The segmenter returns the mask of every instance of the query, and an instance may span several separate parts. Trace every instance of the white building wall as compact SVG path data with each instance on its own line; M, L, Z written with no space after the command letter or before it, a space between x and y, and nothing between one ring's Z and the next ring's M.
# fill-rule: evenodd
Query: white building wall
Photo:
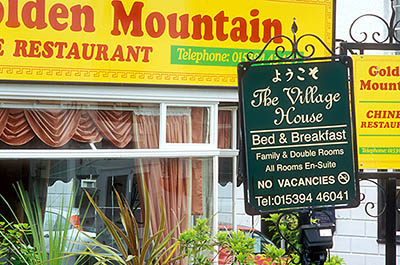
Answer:
M362 181L360 187L361 191L367 197L363 200L358 208L337 210L336 213L336 232L334 238L334 245L331 254L338 255L343 258L348 265L385 265L385 248L384 244L378 244L377 240L378 236L377 229L377 218L370 217L366 212L366 207L368 202L374 203L375 208L367 207L370 214L377 215L377 186L367 181ZM384 0L337 0L336 33L336 38L345 40L349 42L353 42L349 35L349 30L352 22L361 15L366 14L375 14L384 17L389 21L390 1ZM359 20L357 27L359 32L380 32L385 35L387 33L381 23L375 19ZM400 264L399 247L398 250L397 264ZM361 39L361 35L355 35L353 37L357 37Z
M245 226L254 228L261 231L261 220L260 216L250 216L245 213L244 201L244 189L243 184L238 187L235 187L236 199L234 207L235 207L235 212L236 224L240 226ZM218 194L218 203L219 207L218 216L219 223L223 225L225 224L230 225L233 223L232 216L232 183L230 182L223 186L219 185Z
M385 251L384 244L378 244L377 239L377 218L369 216L366 211L373 216L377 215L377 185L362 180L360 190L366 196L358 208L336 210L336 232L334 238L334 246L331 253L342 257L348 265L376 265L385 264ZM372 208L372 203L374 204L374 208Z

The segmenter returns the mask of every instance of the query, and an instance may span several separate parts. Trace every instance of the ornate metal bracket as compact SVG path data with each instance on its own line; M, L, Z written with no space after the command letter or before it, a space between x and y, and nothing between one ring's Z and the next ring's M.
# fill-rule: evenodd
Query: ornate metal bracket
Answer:
M396 194L396 201L399 201L400 196L400 192L399 190ZM397 205L397 211L400 215L400 207L399 209L400 205Z
M285 242L285 255L286 255L290 256L290 252L294 252L299 256L301 256L301 250L297 248L297 246L291 242L294 239L289 239L282 230L283 228L291 233L293 233L300 228L299 219L299 214L296 212L285 212L280 215L276 224L276 228L280 236ZM290 259L287 264L300 264L301 261L295 261L292 255Z
M346 54L349 51L352 55L357 53L353 51L358 50L360 54L364 54L364 50L400 50L400 41L399 36L396 36L396 27L400 27L400 20L395 21L396 17L396 10L394 0L391 0L391 16L389 22L380 16L373 14L365 14L360 16L354 20L350 27L349 32L350 37L353 42L348 42L341 40L337 40L340 44L342 54ZM378 31L368 33L364 31L357 33L362 36L358 39L355 37L356 33L356 27L358 24L368 18L373 19L378 22L373 25L382 25L384 28L384 33L376 32ZM372 42L367 40L372 39Z
M373 180L369 179L364 179L359 181L367 181L371 183L372 183L378 187L379 192L381 192L383 196L381 196L382 200L382 207L380 210L378 207L378 211L377 214L373 214L369 211L375 209L377 203L375 202L370 201L366 202L364 208L367 215L371 217L376 218L381 216L385 213L387 204L386 201L386 192L383 186L381 185L377 182ZM366 195L364 192L360 192L360 201L364 201L366 199Z
M383 40L378 40L378 37L382 37L380 32L373 32L371 37L374 42L380 44L387 43L391 44L396 43L400 43L400 40L396 37L395 32L396 27L400 25L400 20L395 21L396 15L396 10L394 6L394 0L391 0L391 8L392 12L391 17L389 23L383 18L377 15L373 14L365 14L360 16L354 20L350 27L349 34L352 40L356 43L365 43L370 35L364 31L359 33L363 36L360 40L355 39L354 32L356 24L365 18L371 18L375 19L379 22L385 27L388 36L383 36Z
M316 49L314 45L309 43L304 45L304 53L299 49L300 45L299 46L300 42L306 38L311 38L315 39L328 51L330 55L334 56L334 53L326 44L321 38L314 34L305 34L298 37L296 35L298 27L294 18L291 28L293 35L293 39L285 35L278 35L271 38L265 45L259 54L254 58L254 53L250 51L247 55L247 59L251 62L255 62L259 60L264 52L271 43L275 40L279 39L283 40L288 41L293 50L287 52L285 47L283 45L279 45L274 49L275 55L280 60L305 59L310 59L314 56Z

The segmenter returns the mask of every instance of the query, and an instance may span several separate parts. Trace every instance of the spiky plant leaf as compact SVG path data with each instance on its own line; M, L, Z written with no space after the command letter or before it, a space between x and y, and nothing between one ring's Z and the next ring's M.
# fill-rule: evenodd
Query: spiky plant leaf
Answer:
M163 234L166 229L165 218L165 209L161 203L162 210L160 224L157 231L150 233L151 221L150 204L150 200L147 188L144 184L143 200L144 198L144 222L143 237L140 239L138 223L127 201L114 189L117 199L124 231L122 230L107 217L96 204L90 194L86 190L85 192L91 203L105 224L107 229L110 233L116 243L117 249L108 248L98 241L93 241L95 246L104 249L106 253L95 253L92 251L84 252L88 255L91 255L106 262L111 260L119 264L132 265L160 264L162 257L165 257L163 264L167 264L171 259L173 254L176 250L176 242L166 249L166 246L170 240L173 240L173 234L182 221L181 221L166 235ZM117 257L121 254L123 259ZM140 240L143 242L139 245Z

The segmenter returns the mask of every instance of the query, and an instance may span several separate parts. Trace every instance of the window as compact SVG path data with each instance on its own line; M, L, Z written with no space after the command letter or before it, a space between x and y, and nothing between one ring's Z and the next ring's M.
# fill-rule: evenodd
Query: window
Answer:
M44 219L43 224L43 229L44 231L48 231L53 230L51 231L59 230L59 229L63 230L66 224L69 226L67 227L72 227L72 226L68 224L66 218L62 216L62 212L61 211L57 211L57 209L54 209L55 212L50 212L50 209L45 211Z
M260 228L260 222L245 214L244 207L244 189L242 181L237 178L237 136L236 132L237 124L237 109L233 104L232 106L219 107L218 120L218 147L221 151L221 155L218 159L218 222L219 227L232 227L237 230L238 226L239 225L250 228Z
M66 220L63 215L67 210L75 186L87 189L101 210L116 224L122 228L117 201L113 189L115 189L126 198L140 224L142 219L141 212L142 203L140 199L140 184L146 184L149 190L151 206L151 218L153 230L158 228L161 214L160 200L167 211L166 225L171 229L181 220L185 220L180 227L181 231L186 229L190 223L189 215L199 215L210 216L215 212L212 208L213 202L212 192L206 187L212 180L209 169L212 165L212 158L199 159L193 158L147 158L145 159L79 159L57 160L31 160L29 175L31 185L41 187L43 193L39 195L44 199L46 207L45 224L53 226L61 221L65 224ZM112 242L111 234L101 233L106 227L91 206L86 196L81 189L77 189L73 210L79 217L80 225L85 232L93 232L100 236L98 240L104 243Z
M179 220L183 219L180 230L186 229L199 217L213 217L211 226L214 232L218 229L218 172L231 183L235 182L236 168L236 107L231 105L217 110L217 103L148 103L144 104L124 103L105 104L89 103L84 104L46 103L29 104L21 102L10 108L0 109L0 171L10 171L9 181L23 180L26 186L39 186L39 196L42 200L44 207L59 209L65 207L73 192L73 187L85 188L94 198L96 202L109 218L122 227L119 215L114 189L123 194L131 205L136 216L140 221L142 204L140 197L142 185L146 184L149 189L152 211L152 228L157 229L160 218L160 198L165 204L168 216L168 225L171 229ZM81 228L87 232L98 234L104 229L104 225L79 188L73 209L79 218L69 221L73 225L79 224ZM102 242L111 242L111 236L104 232L98 239ZM225 215L234 222L235 210L233 206ZM228 196L229 204L234 206L235 192L231 184L232 196Z
M165 144L210 144L210 107L185 107L167 106L166 113L166 131L165 133L166 137ZM177 130L174 128L179 127L181 134L177 136L175 134Z
M116 106L83 105L75 104L68 106L61 104L50 107L38 104L34 109L21 103L20 108L6 108L0 109L0 149L53 149L57 148L68 149L85 149L89 150L116 149L159 149L173 148L188 149L190 144L196 144L195 148L210 149L216 147L216 104L207 104L192 106L184 105L148 104L144 105L136 104L124 104Z

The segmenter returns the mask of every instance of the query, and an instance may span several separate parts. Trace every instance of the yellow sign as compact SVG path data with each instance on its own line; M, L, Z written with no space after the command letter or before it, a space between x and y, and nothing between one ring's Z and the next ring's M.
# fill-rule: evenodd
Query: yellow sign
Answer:
M160 84L214 86L237 86L236 65L245 59L248 51L259 52L270 39L281 34L291 36L291 25L295 17L298 25L298 36L308 33L316 34L331 47L332 43L333 11L333 0L218 0L175 0L171 1L155 0L134 1L130 0L62 0L0 0L0 79L21 80L57 81L147 84ZM275 38L272 46L282 45L288 50L292 50L285 38ZM304 46L311 42L317 47L322 45L304 38ZM272 52L267 52L261 59L272 59Z
M358 153L359 168L363 169L400 169L400 62L399 56L383 56L361 55L359 56L353 56L354 64L354 81L357 135Z

